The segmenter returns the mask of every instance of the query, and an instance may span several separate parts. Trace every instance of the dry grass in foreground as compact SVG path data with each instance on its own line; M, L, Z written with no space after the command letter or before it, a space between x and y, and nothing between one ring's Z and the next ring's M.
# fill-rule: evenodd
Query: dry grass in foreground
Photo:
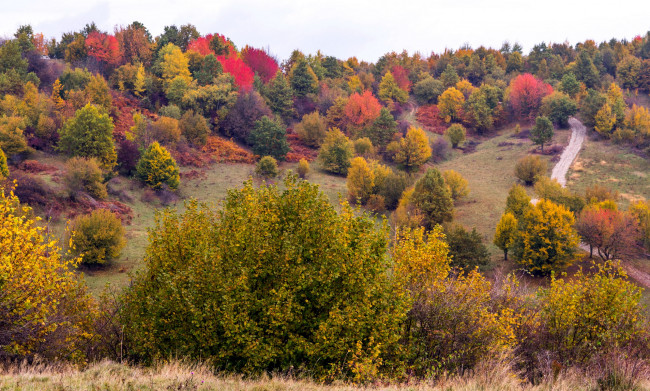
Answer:
M533 386L521 380L505 364L487 365L480 366L471 375L464 377L452 377L433 382L422 382L410 384L360 386L345 384L324 385L308 381L279 376L251 380L231 375L216 375L205 366L187 364L180 362L161 364L152 368L141 368L124 365L109 361L104 361L90 366L84 370L78 370L69 366L45 365L16 365L0 369L0 390L143 390L214 390L237 391L291 391L298 390L315 391L372 390L429 391L439 390L450 391L499 390L503 391L548 390L650 390L650 380L645 380L648 376L635 375L636 380L631 382L628 376L617 377L612 375L605 377L606 381L574 373L559 374L555 380L550 378L541 384Z

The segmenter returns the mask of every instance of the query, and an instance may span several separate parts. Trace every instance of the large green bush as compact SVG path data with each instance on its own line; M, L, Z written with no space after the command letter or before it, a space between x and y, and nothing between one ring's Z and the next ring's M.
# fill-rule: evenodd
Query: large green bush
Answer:
M379 369L389 363L383 359L396 345L407 309L404 295L388 271L387 248L387 226L378 231L373 220L344 205L340 214L317 186L289 177L281 190L276 186L263 186L256 189L249 180L243 188L230 190L221 210L214 211L191 201L182 215L168 210L159 215L155 228L151 230L145 263L147 268L135 277L132 287L126 293L123 315L126 320L124 334L128 339L131 357L151 361L172 356L208 360L220 369L251 373L267 370L305 369L314 377L352 375L369 368Z
M177 189L180 183L180 176L178 167L175 161L169 152L163 147L158 144L158 142L153 142L143 154L138 163L136 168L138 177L154 190L162 189L164 184L173 190Z
M81 257L83 264L90 265L99 265L108 263L113 259L119 256L126 243L125 236L125 230L120 220L115 214L108 210L104 209L96 209L90 214L77 217L72 223L71 228L72 233L71 240L72 245L71 252Z

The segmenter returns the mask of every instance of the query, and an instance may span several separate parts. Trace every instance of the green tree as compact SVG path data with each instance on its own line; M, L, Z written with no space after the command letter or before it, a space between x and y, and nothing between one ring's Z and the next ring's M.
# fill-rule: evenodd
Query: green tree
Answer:
M536 119L536 123L530 131L530 137L531 141L535 144L540 145L542 153L544 144L551 140L554 134L554 130L552 122L547 117L543 116L538 116Z
M408 99L408 93L400 88L391 72L389 71L383 76L381 81L379 85L379 91L378 95L380 99L386 103L395 102L401 103L405 103Z
M528 195L524 187L518 184L514 184L509 191L506 201L505 213L512 213L514 217L518 220L520 220L531 206L531 199Z
M524 69L524 60L521 54L517 52L513 52L508 55L506 65L506 73L517 72L522 72Z
M394 157L394 161L410 172L416 171L421 166L428 161L432 154L432 153L428 138L421 128L411 127L407 132L406 136L401 139L400 140L397 146L397 150Z
M580 92L580 83L573 72L567 72L562 78L559 89L566 94L573 98Z
M325 170L340 175L346 175L351 163L350 162L354 154L354 150L353 143L337 128L333 128L328 132L320 149L318 158L321 162Z
M201 146L206 144L208 135L210 134L210 129L207 121L204 117L197 113L195 113L191 110L187 110L180 119L179 124L180 131L187 141L194 145Z
M98 161L94 158L72 157L66 164L66 170L63 179L65 185L71 197L76 197L80 192L84 192L98 199L103 199L108 196L106 188L103 182L103 174Z
M305 143L313 147L320 147L327 133L326 119L319 114L318 110L303 116L301 122L294 126L294 130L296 134L298 134Z
M466 129L460 124L453 124L445 131L445 135L449 140L453 148L456 148L465 141L466 137Z
M592 59L589 54L586 50L582 50L579 54L577 60L576 58L575 66L573 70L577 79L585 84L589 88L596 88L600 87L600 81L599 74L598 70L594 64Z
M234 85L234 80L232 76L228 74L222 74L213 80L212 84L186 90L182 96L181 103L181 107L185 109L191 109L207 118L214 118L223 119L231 108L235 105L238 95L237 91Z
M491 107L488 101L488 97L486 93L486 88L473 90L466 103L466 108L471 116L473 126L480 132L484 132L492 129L494 123L493 112L494 107Z
M451 258L450 266L468 270L487 265L490 261L490 257L487 248L483 242L480 234L473 227L472 231L468 231L461 225L456 224L446 229L445 233L447 242L449 246L449 254Z
M290 149L286 135L286 129L282 123L278 120L274 120L266 116L256 121L247 141L252 145L253 152L257 155L263 156L268 155L280 160L284 160Z
M425 175L416 182L413 194L411 198L411 203L424 215L423 224L427 229L431 229L437 224L441 224L444 222L451 221L453 217L453 202L450 191L441 174L436 168L431 168L426 171Z
M453 87L460 81L460 79L456 70L451 64L447 64L445 69L440 76L440 80L443 84L446 89Z
M398 346L408 305L401 286L390 271L387 256L388 228L385 224L379 231L374 220L344 205L339 213L317 186L289 177L281 191L276 185L257 188L249 181L240 189L230 189L221 209L216 212L192 202L181 216L171 210L160 214L152 231L145 261L147 268L135 277L132 287L126 293L123 317L133 356L150 362L174 355L181 357L209 359L215 366L242 373L257 373L307 367L315 377L340 376L365 381L364 373L380 373L391 366L391 355Z
M284 75L279 70L274 78L270 81L267 96L268 105L274 114L281 116L287 122L295 113L293 106L293 91Z
M542 105L541 112L552 121L553 124L563 128L568 127L568 121L569 117L576 114L578 109L576 102L564 93L556 91L542 99Z
M206 85L212 83L214 79L223 73L223 67L213 54L210 53L201 60L201 64L199 68L194 75L195 78L200 85Z
M638 76L641 69L641 60L633 55L627 55L620 61L616 69L616 75L619 82L623 88L632 89L636 88L638 83Z
M414 84L413 90L413 94L418 102L422 105L433 104L437 103L438 97L445 91L445 87L443 83L439 80L434 79L431 75L426 75L428 76Z
M387 108L382 107L379 117L370 125L366 127L362 130L360 135L363 137L368 137L374 146L383 150L392 139L397 131L397 122Z
M177 189L180 183L179 169L175 161L169 152L157 142L152 142L142 155L136 167L137 176L149 186L154 189L162 189L164 184L173 190Z
M311 67L304 58L300 58L291 69L289 76L291 87L297 97L304 97L309 94L314 94L318 92L318 78Z
M554 271L558 272L563 270L574 262L575 258L574 253L579 241L578 235L574 227L574 214L567 209L548 200L542 199L535 205L527 210L520 221L520 233L517 237L513 250L513 254L518 263L529 272L535 275L547 275Z
M515 168L515 176L527 185L531 185L535 183L539 177L545 175L547 171L547 162L538 156L527 155L517 161Z
M587 96L583 97L580 101L580 111L581 117L585 125L589 128L593 128L595 125L595 117L598 112L607 102L606 96L598 91L590 88L587 92Z
M119 218L113 213L106 209L97 209L87 215L82 215L76 218L72 223L70 228L72 233L70 239L71 247L71 252L82 259L82 263L88 265L103 265L118 257L126 244L125 236L125 230Z
M89 157L94 157L99 161L103 169L110 170L116 165L116 160L117 156L113 139L113 120L105 113L101 113L94 105L88 104L76 112L74 117L67 121L61 130L58 148L62 151L72 156Z
M513 213L509 212L505 212L501 217L496 229L493 243L504 252L504 260L508 261L508 251L513 248L518 231L518 223Z

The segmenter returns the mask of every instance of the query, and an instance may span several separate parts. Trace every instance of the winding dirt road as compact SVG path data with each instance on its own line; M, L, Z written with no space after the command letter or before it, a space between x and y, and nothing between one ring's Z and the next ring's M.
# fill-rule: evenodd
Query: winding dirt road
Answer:
M569 143L563 151L559 161L552 170L551 179L556 179L564 188L566 185L566 178L568 171L581 149L586 135L586 127L576 118L573 117L568 120L572 130L572 132Z

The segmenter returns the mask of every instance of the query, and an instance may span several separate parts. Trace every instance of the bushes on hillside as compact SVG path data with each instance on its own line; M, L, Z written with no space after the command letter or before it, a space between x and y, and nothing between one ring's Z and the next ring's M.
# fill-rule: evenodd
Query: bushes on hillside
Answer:
M156 190L161 189L166 186L173 190L177 189L180 183L180 178L178 166L173 158L165 148L154 142L145 150L137 165L136 169L138 177L147 185Z
M539 177L545 175L547 170L547 162L538 156L525 156L519 160L516 164L515 169L515 176L527 185L531 185L536 182Z
M286 129L280 121L271 119L266 116L255 122L254 128L250 132L248 141L252 146L253 152L257 155L263 156L268 155L273 157L278 160L284 160L290 148L286 136Z
M104 209L96 209L88 215L83 215L76 218L71 224L71 252L82 259L82 263L86 265L103 265L108 263L119 255L126 244L125 236L125 231L120 220L115 214L108 210Z
M346 175L352 158L354 153L353 144L339 129L333 128L328 132L322 145L318 157L322 164L325 170L337 174Z
M6 156L2 150L1 148L0 150L0 181L4 179L9 176L9 171L7 163L7 159Z
M255 169L255 173L259 176L265 179L275 178L278 174L278 168L277 161L273 157L269 156L263 156L257 164Z
M72 157L66 164L66 171L63 180L68 191L71 197L75 198L80 192L86 193L98 199L103 199L107 197L107 192L106 187L103 182L103 173L96 159L90 158Z

